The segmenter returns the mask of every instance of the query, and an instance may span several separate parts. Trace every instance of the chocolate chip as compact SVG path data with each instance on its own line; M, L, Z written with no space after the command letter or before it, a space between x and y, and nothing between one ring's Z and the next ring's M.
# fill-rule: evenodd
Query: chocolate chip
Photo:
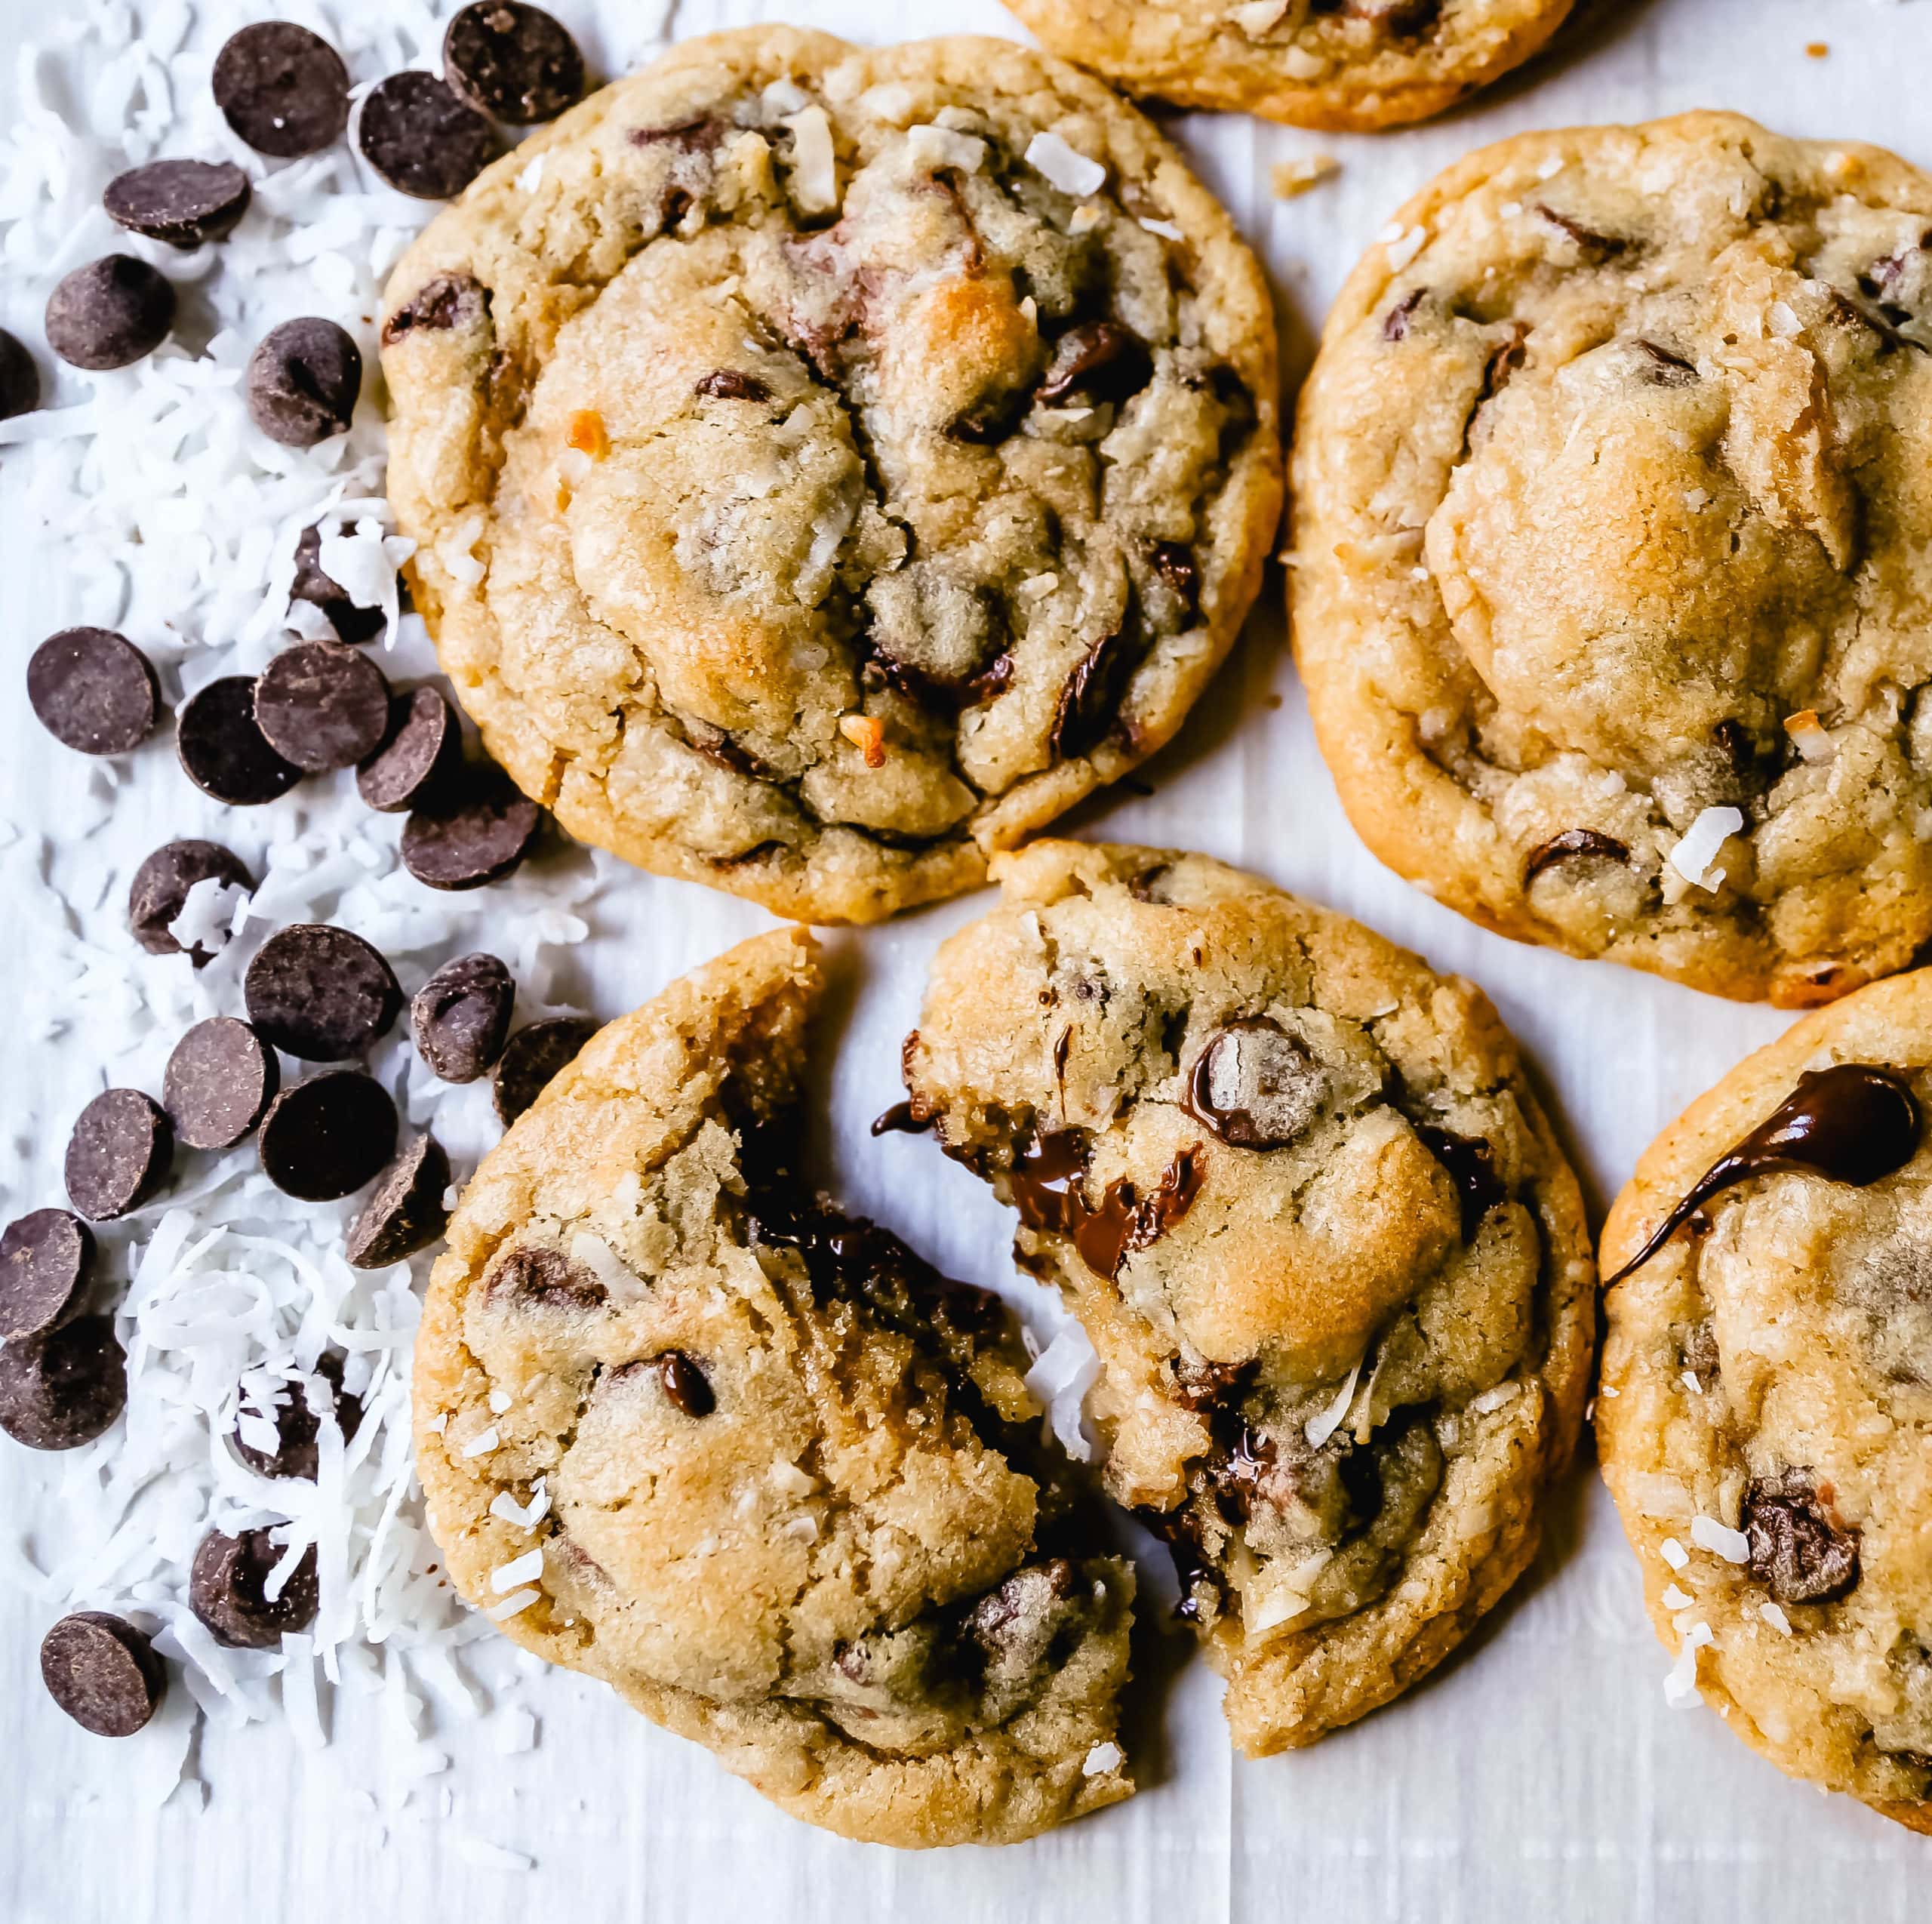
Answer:
M1118 635L1106 635L1095 641L1074 668L1061 691L1050 734L1050 747L1056 758L1076 758L1090 753L1105 737L1118 707L1129 666L1128 652Z
M323 570L318 561L322 531L318 524L305 530L297 542L295 573L291 590L291 602L299 600L319 608L334 626L338 638L346 645L359 645L374 640L387 625L381 608L361 607L351 600L346 590Z
M44 1333L68 1319L78 1304L90 1276L94 1252L94 1239L85 1222L66 1211L49 1208L32 1211L10 1224L0 1237L0 1338L8 1340Z
M51 1627L41 1645L39 1661L43 1683L52 1699L70 1718L94 1735L112 1738L131 1736L147 1725L167 1689L165 1668L146 1635L122 1618L105 1612L70 1613Z
M694 392L700 396L728 400L761 402L771 399L771 390L764 380L736 370L719 368L706 374L695 384Z
M410 1004L410 1020L417 1052L434 1074L445 1082L461 1085L475 1081L488 1071L502 1054L509 1030L515 988L509 968L495 956L478 952L455 959L435 971L417 992Z
M1392 343L1407 339L1411 330L1411 319L1426 297L1426 289L1417 287L1389 308L1384 316L1382 329L1383 338Z
M1183 1107L1224 1142L1244 1150L1265 1150L1284 1147L1302 1137L1319 1116L1329 1097L1328 1074L1301 1042L1266 1017L1251 1017L1230 1023L1215 1033L1195 1060Z
M347 1261L355 1268L377 1269L397 1263L441 1238L450 1214L444 1199L452 1176L447 1156L432 1136L426 1134L416 1139L390 1166L350 1229L346 1240Z
M1121 401L1145 386L1152 375L1152 360L1146 343L1129 329L1113 322L1101 321L1075 327L1060 337L1035 398L1048 406L1062 402L1078 388L1094 402Z
M1747 1485L1742 1510L1751 1572L1767 1584L1778 1602L1787 1604L1822 1603L1837 1600L1856 1587L1860 1579L1859 1532L1837 1524L1809 1470L1793 1466L1771 1477L1752 1479Z
M307 316L276 325L258 344L247 363L244 382L248 415L263 433L281 445L308 448L349 429L361 385L361 355L353 339L335 322Z
M0 1345L0 1429L27 1448L60 1451L82 1446L105 1433L118 1418L126 1402L125 1356L108 1316L85 1315L43 1334L20 1337Z
M152 1195L168 1174L173 1153L172 1129L165 1112L143 1092L129 1088L109 1088L94 1098L76 1119L64 1156L66 1187L73 1208L92 1221L110 1220L128 1213Z
M103 195L103 205L110 218L128 229L186 251L227 237L251 204L251 186L244 170L232 164L175 159L156 161L122 174L111 181Z
M1158 540L1149 550L1149 562L1154 573L1175 597L1186 614L1192 615L1198 603L1200 573L1192 549L1183 543Z
M1088 1202L1081 1186L1089 1157L1085 1141L1078 1132L1069 1130L1041 1135L1015 1159L1008 1175L1014 1199L1023 1223L1032 1229L1068 1237L1088 1268L1110 1279L1116 1276L1128 1254L1150 1245L1187 1213L1203 1180L1199 1147L1182 1150L1174 1157L1152 1193L1141 1197L1131 1182L1121 1180L1109 1186L1097 1206Z
M380 747L388 728L390 706L389 683L367 655L337 643L305 641L285 648L272 660L256 682L254 709L257 723L270 747L290 763L307 773L325 773L359 762Z
M675 1350L664 1353L657 1365L660 1382L666 1398L687 1417L700 1420L711 1415L715 1408L715 1395L705 1374L686 1353Z
M320 1418L309 1407L306 1390L298 1384L286 1383L272 1418L278 1436L276 1449L269 1452L235 1439L235 1454L258 1474L272 1479L315 1481L318 1474ZM329 1386L334 1413L345 1444L355 1435L364 1412L361 1399L342 1391L343 1358L331 1352L318 1357L314 1373Z
M254 712L255 681L253 677L232 676L219 679L202 688L184 704L177 717L177 749L185 772L198 787L217 799L235 805L260 805L278 799L300 779L301 772L272 749L257 724Z
M249 965L243 990L250 1019L268 1042L308 1061L338 1061L361 1054L389 1030L401 1007L401 990L389 963L372 945L349 931L327 924L299 924L285 928L268 939Z
M267 22L244 27L225 43L215 59L212 77L214 97L231 128L249 147L271 157L290 159L322 150L340 137L347 124L349 78L338 54L312 32L289 22Z
M500 1119L507 1127L530 1108L554 1077L571 1062L596 1031L597 1024L582 1018L557 1017L527 1025L509 1039L495 1070L493 1088L494 1104Z
M539 1248L516 1248L497 1264L487 1280L487 1294L494 1301L519 1298L547 1309L586 1310L602 1307L608 1301L607 1288L593 1273L569 1262L558 1251Z
M164 1102L179 1141L195 1149L218 1151L240 1142L256 1127L279 1089L279 1065L274 1051L252 1027L235 1017L218 1017L205 1019L186 1031L171 1054L164 1075Z
M1694 363L1646 338L1638 337L1632 343L1641 357L1638 364L1647 383L1655 385L1675 388L1694 384L1698 378Z
M541 824L541 811L499 771L489 769L467 779L450 798L411 813L403 831L400 848L405 866L418 880L432 888L452 891L472 889L502 879L520 865L535 839Z
M446 200L456 197L495 155L498 143L491 122L441 78L422 70L408 70L390 75L377 85L362 102L357 140L363 155L386 182L407 195L429 200Z
M1622 863L1627 861L1629 851L1624 843L1598 831L1586 827L1567 830L1543 842L1533 850L1526 861L1524 879L1525 886L1546 869L1563 861L1580 857L1597 858Z
M29 703L41 724L63 745L83 753L115 756L131 752L152 732L159 714L160 697L158 679L147 657L117 633L96 627L78 627L60 631L38 645L29 660L26 677Z
M398 1124L394 1104L380 1085L359 1071L338 1069L311 1078L277 1095L263 1119L257 1142L261 1167L278 1187L301 1200L317 1202L337 1200L360 1188L388 1164L395 1153Z
M1507 1191L1495 1169L1494 1148L1485 1138L1463 1137L1430 1125L1415 1125L1415 1134L1446 1170L1459 1195L1463 1238L1467 1241L1487 1211L1507 1199Z
M395 695L389 704L386 738L358 767L357 790L367 806L385 813L417 808L432 809L439 800L454 791L463 770L461 728L451 705L438 691L426 685Z
M1600 264L1625 252L1630 244L1626 238L1601 233L1545 203L1536 203L1532 211L1550 226L1572 242L1586 263Z
M568 30L549 14L521 0L478 0L454 14L446 32L443 51L445 73L449 84L480 111L512 125L525 125L552 120L581 97L585 84L584 64L580 49Z
M1529 328L1521 322L1509 322L1505 336L1494 346L1486 362L1479 386L1466 420L1463 454L1469 454L1478 420L1486 407L1501 392L1526 361Z
M238 857L223 845L205 840L185 839L165 844L145 858L134 874L128 897L128 919L132 931L142 949L153 955L182 953L182 946L173 934L171 925L183 911L191 890L202 882L212 880L247 891L254 889L254 879ZM188 951L197 969L212 959L213 953L197 940Z
M267 1581L285 1555L266 1529L254 1529L232 1538L211 1531L197 1549L189 1573L188 1599L192 1612L219 1642L229 1648L267 1649L277 1648L284 1634L300 1632L313 1620L318 1605L317 1557L312 1546L296 1563L278 1596L271 1602L265 1594Z
M490 291L473 276L466 273L438 275L426 282L410 300L392 313L384 324L381 336L384 346L392 345L411 331L444 331L473 324L488 318L491 299Z
M643 148L657 145L669 145L685 152L709 152L718 146L724 133L723 124L714 116L700 115L672 123L631 129L626 137L630 143Z
M14 335L0 329L0 419L8 419L32 411L38 406L41 394L38 371L31 352Z
M165 340L176 316L176 295L171 283L146 262L127 254L113 254L74 269L58 283L48 303L44 322L48 343L56 354L73 366L91 372L120 368L143 359Z

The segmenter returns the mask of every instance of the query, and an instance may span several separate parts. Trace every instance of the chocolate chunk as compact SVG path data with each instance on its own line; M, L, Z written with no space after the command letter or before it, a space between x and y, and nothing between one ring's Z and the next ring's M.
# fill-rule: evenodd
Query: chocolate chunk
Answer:
M132 752L152 732L159 714L160 694L156 674L145 654L118 633L94 626L61 630L38 645L29 660L26 673L27 699L38 720L62 744L84 753L112 756Z
M1486 1139L1460 1136L1431 1125L1414 1125L1417 1137L1443 1166L1459 1193L1463 1239L1467 1241L1489 1210L1507 1199L1507 1191L1495 1169L1494 1148Z
M254 24L238 30L221 48L213 66L212 86L216 102L232 131L253 149L275 159L293 159L322 150L340 137L347 124L349 82L343 61L333 48L304 27L280 21Z
M1478 420L1490 402L1503 391L1526 361L1529 328L1521 322L1509 322L1507 333L1492 349L1486 362L1479 386L1466 422L1463 450L1465 457L1469 452Z
M720 368L708 373L697 383L694 392L701 396L728 400L762 402L771 399L771 390L763 380L735 370Z
M487 319L491 304L491 291L474 277L466 273L438 275L424 284L414 297L389 317L381 332L383 345L392 345L411 331L444 331Z
M1426 297L1426 289L1417 287L1389 308L1384 316L1382 330L1384 340L1394 343L1406 339L1410 333L1411 319Z
M521 0L476 0L451 17L443 48L445 75L451 86L481 112L512 125L525 125L552 120L581 97L586 82L582 53L568 31L549 14Z
M1066 1130L1039 1137L1014 1160L1009 1177L1015 1204L1025 1224L1035 1230L1068 1237L1088 1268L1111 1279L1116 1276L1128 1254L1150 1245L1186 1214L1198 1191L1202 1176L1199 1148L1178 1152L1150 1194L1140 1197L1132 1182L1121 1179L1109 1186L1098 1207L1088 1202L1080 1184L1088 1163L1088 1147L1078 1132Z
M176 159L156 161L122 174L111 181L103 195L104 208L112 219L124 228L186 251L226 237L233 230L251 203L251 188L247 174L232 164Z
M166 1668L146 1634L121 1618L101 1612L71 1613L54 1624L42 1642L39 1661L43 1683L53 1701L72 1719L94 1735L112 1738L131 1736L147 1725L165 1694Z
M0 1345L0 1429L25 1446L43 1451L63 1451L82 1446L105 1433L119 1416L127 1402L125 1356L108 1316L85 1315L43 1334L19 1337Z
M192 1148L221 1150L240 1142L255 1128L279 1090L279 1065L274 1051L252 1027L235 1017L219 1017L205 1019L186 1031L171 1054L164 1074L164 1103L179 1140Z
M869 1131L874 1138L889 1132L921 1134L932 1127L932 1117L912 1099L891 1106L874 1119Z
M432 200L454 199L495 155L499 143L491 123L442 78L420 69L390 75L373 89L362 103L358 132L359 149L377 174L393 188L414 197Z
M1267 1017L1250 1017L1232 1022L1216 1032L1195 1060L1183 1107L1224 1142L1244 1150L1267 1150L1296 1142L1313 1125L1328 1101L1329 1076L1303 1043Z
M1194 1362L1177 1356L1170 1363L1174 1400L1189 1411L1200 1414L1230 1408L1249 1388L1259 1368L1254 1359L1234 1364L1219 1363L1204 1359Z
M1075 759L1089 753L1103 740L1114 719L1126 681L1129 663L1128 651L1118 635L1106 635L1094 642L1075 666L1061 690L1050 736L1050 748L1057 758Z
M361 352L352 338L334 322L309 316L283 322L271 330L257 346L246 366L244 383L248 414L260 431L280 445L308 448L349 429L361 388L362 371Z
M286 1383L272 1418L278 1438L275 1450L266 1451L235 1439L235 1454L259 1475L274 1479L315 1481L318 1474L320 1418L309 1408L307 1395L300 1384ZM364 1413L361 1399L342 1391L343 1357L329 1352L318 1358L314 1373L329 1386L334 1413L345 1443L355 1436Z
M1824 1603L1842 1598L1860 1581L1860 1532L1839 1523L1831 1510L1828 1489L1821 1491L1810 1470L1792 1466L1773 1477L1752 1479L1747 1485L1742 1510L1751 1570L1783 1604Z
M41 391L38 367L28 349L14 334L0 329L0 419L8 419L32 411L39 405Z
M461 728L452 706L438 691L426 685L395 695L389 703L386 736L358 767L357 790L367 805L383 813L418 808L430 809L454 790L463 769Z
M130 1088L109 1088L92 1099L75 1122L65 1155L65 1181L70 1202L80 1214L94 1221L110 1220L129 1213L150 1196L168 1174L173 1153L172 1129L165 1112L143 1092Z
M266 1593L267 1581L285 1555L266 1529L253 1529L232 1538L212 1531L202 1541L191 1565L188 1596L191 1611L220 1643L230 1648L269 1649L278 1647L284 1634L300 1632L314 1619L318 1601L316 1553L312 1546L296 1563L278 1596L271 1602Z
M1075 326L1060 337L1046 373L1036 391L1036 399L1044 405L1058 405L1078 389L1094 403L1122 401L1144 387L1152 376L1152 359L1146 343L1129 329L1113 322L1101 321Z
M177 749L185 772L198 787L217 799L233 805L260 805L277 799L300 779L301 772L277 753L263 736L254 715L255 681L253 677L232 676L219 679L201 689L183 705L177 717Z
M339 644L304 641L284 649L272 660L256 682L254 710L257 723L272 750L306 773L326 773L361 761L379 748L388 729L390 707L389 683L368 656Z
M435 971L411 1001L409 1020L418 1054L438 1079L463 1085L478 1079L494 1065L504 1049L515 998L515 984L507 967L494 955L477 953L457 958Z
M75 269L59 282L48 303L44 321L48 344L59 357L77 368L92 372L128 366L148 356L166 339L176 316L176 294L171 282L144 261L128 255L115 254Z
M327 924L297 924L283 928L265 942L248 966L243 988L250 1019L267 1042L308 1061L339 1061L360 1054L389 1030L402 1005L401 990L389 963L372 945L349 931Z
M167 843L145 858L136 872L129 891L129 925L140 947L153 955L181 953L182 946L171 931L171 925L183 911L191 890L201 882L214 880L245 891L254 889L254 879L238 857L223 845L205 840L186 839ZM197 940L188 951L197 969L212 959L214 953Z
M417 1138L389 1167L348 1233L346 1260L358 1269L377 1269L396 1264L442 1236L450 1214L444 1198L451 1184L451 1173L447 1156L432 1136L426 1134Z
M1847 1062L1801 1075L1792 1093L1766 1120L1709 1168L1664 1219L1638 1253L1604 1285L1611 1287L1648 1261L1678 1229L1715 1196L1740 1182L1762 1174L1795 1171L1863 1188L1904 1166L1916 1153L1920 1124L1920 1108L1903 1072Z
M709 152L718 145L724 131L722 123L714 116L698 115L673 123L631 129L626 137L630 143L641 147L666 144L682 151Z
M1546 204L1540 202L1534 205L1533 211L1548 225L1574 243L1586 263L1601 264L1626 252L1630 244L1626 238L1601 233Z
M428 886L450 891L475 888L505 877L520 865L540 832L542 811L498 771L489 770L469 777L448 798L411 814L400 841L402 860L411 873Z
M1441 0L1346 0L1341 10L1349 17L1367 20L1380 26L1394 35L1412 35L1420 32L1435 21L1441 10ZM1315 11L1324 11L1318 5Z
M272 1103L261 1124L257 1147L263 1169L278 1188L303 1201L333 1201L349 1195L373 1178L393 1158L398 1125L394 1104L380 1085L358 1070L338 1070L321 1073L281 1092Z
M675 1350L664 1353L658 1360L657 1371L666 1398L687 1417L700 1420L712 1414L715 1407L715 1395L708 1379L697 1363L683 1351Z
M69 1319L81 1301L91 1274L95 1247L91 1232L82 1220L66 1211L51 1208L33 1211L10 1224L0 1237L0 1340L41 1334Z
M568 1261L559 1251L549 1248L520 1247L512 1250L491 1272L485 1288L493 1302L518 1298L546 1309L585 1310L601 1307L608 1300L605 1285L592 1273Z
M1599 858L1622 864L1628 860L1629 850L1624 843L1597 830L1585 828L1565 830L1542 843L1531 852L1525 865L1524 879L1525 886L1546 869L1561 862L1578 857Z
M529 1109L555 1076L572 1061L597 1030L596 1023L583 1018L555 1017L528 1025L510 1037L494 1071L493 1101L499 1119L508 1127Z

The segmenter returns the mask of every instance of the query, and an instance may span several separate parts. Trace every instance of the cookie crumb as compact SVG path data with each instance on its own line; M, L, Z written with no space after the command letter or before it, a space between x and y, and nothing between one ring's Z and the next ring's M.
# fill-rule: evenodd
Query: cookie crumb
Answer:
M1287 200L1299 197L1340 171L1340 164L1330 155L1322 152L1276 162L1270 168L1271 191L1277 199Z

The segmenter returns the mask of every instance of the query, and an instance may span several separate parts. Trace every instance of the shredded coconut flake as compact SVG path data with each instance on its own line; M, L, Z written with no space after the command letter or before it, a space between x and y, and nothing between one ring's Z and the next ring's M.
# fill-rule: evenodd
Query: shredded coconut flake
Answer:
M824 108L814 103L785 117L782 122L793 134L793 146L790 182L791 194L802 212L810 215L829 213L838 205L835 152L829 120Z
M1386 262L1390 271L1399 272L1412 263L1425 245L1427 237L1425 229L1416 225L1384 243Z
M500 1596L541 1578L545 1556L540 1547L492 1570L490 1583L493 1593Z
M1024 156L1028 164L1053 186L1073 197L1084 199L1100 192L1107 179L1106 167L1072 147L1060 135L1048 131L1036 132L1029 142Z
M1183 230L1176 223L1168 220L1142 216L1137 223L1145 231L1172 242L1180 242L1184 238Z
M1776 1602L1767 1600L1759 1606L1759 1614L1764 1622L1783 1636L1789 1636L1793 1634L1792 1627L1786 1612Z
M1083 1775L1091 1777L1106 1774L1118 1769L1124 1760L1124 1753L1118 1745L1111 1741L1103 1741L1091 1747L1083 1762Z
M472 1459L490 1453L498 1447L500 1439L497 1426L492 1424L480 1432L460 1448L460 1455L465 1459Z
M1072 1459L1085 1463L1097 1461L1097 1451L1083 1421L1084 1399L1100 1373L1100 1361L1083 1331L1069 1319L1055 1334L1028 1371L1025 1381L1029 1392L1045 1408L1050 1431Z
M1690 1534L1694 1544L1734 1564L1742 1565L1749 1562L1749 1541L1743 1532L1730 1528L1712 1519L1700 1515L1693 1519Z
M501 1623L518 1614L537 1600L542 1593L533 1587L521 1590L488 1608L485 1614L492 1622Z
M1667 1538L1660 1544L1660 1554L1668 1566L1674 1571L1682 1571L1690 1561L1687 1553L1675 1538Z
M1673 1583L1662 1593L1661 1600L1666 1608L1675 1612L1693 1607L1695 1599L1679 1586Z
M1697 1652L1714 1641L1709 1624L1700 1622L1691 1626L1684 1636L1677 1659L1663 1682L1666 1701L1673 1709L1689 1708L1703 1701L1697 1686Z
M1320 1448L1329 1440L1344 1421L1353 1399L1363 1365L1363 1359L1359 1358L1331 1404L1316 1416L1307 1420L1304 1426L1305 1437L1310 1447Z
M930 169L953 168L964 173L978 172L984 165L987 152L986 143L980 137L928 123L913 125L906 131L907 150L916 165Z
M1686 882L1712 891L1724 879L1724 870L1712 872L1712 865L1725 840L1743 828L1745 819L1740 808L1729 805L1705 808L1694 820L1688 831L1669 853L1669 863Z

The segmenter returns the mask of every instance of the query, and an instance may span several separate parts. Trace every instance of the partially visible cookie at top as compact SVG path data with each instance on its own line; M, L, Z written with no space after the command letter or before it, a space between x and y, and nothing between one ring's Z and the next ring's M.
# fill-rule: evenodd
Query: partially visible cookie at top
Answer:
M1311 128L1366 131L1419 121L1441 112L1521 64L1542 48L1572 11L1571 0L1005 0L1009 8L1052 51L1088 66L1133 94L1156 96L1186 106L1244 112Z
M1932 1833L1932 1149L1924 1124L1932 1091L1932 973L1921 970L1868 988L1804 1020L1737 1067L1658 1137L1609 1214L1601 1243L1607 1330L1595 1425L1603 1470L1642 1567L1645 1601L1658 1633L1675 1655L1666 1694L1680 1705L1701 1696L1740 1736L1788 1772L1856 1796L1912 1829Z
M485 1158L465 1191L429 1285L415 1359L416 1451L431 1526L457 1587L525 1648L607 1681L653 1721L700 1743L786 1812L847 1836L901 1846L1012 1842L1128 1796L1133 1789L1115 1725L1127 1671L1132 1572L1101 1552L1098 1501L1042 1436L1016 1325L995 1296L945 1280L886 1230L842 1215L798 1178L806 1024L823 987L810 937L788 928L748 941L595 1036Z
M1257 588L1281 503L1275 327L1262 271L1230 221L1152 124L1088 75L1005 42L954 38L873 51L777 26L699 38L584 103L487 171L417 239L386 293L383 362L394 402L389 485L402 527L417 540L413 587L447 669L495 758L571 833L650 868L740 894L802 919L864 922L977 884L988 851L1016 842L1165 743L1226 653Z
M1189 1618L1228 1684L1225 1706L1236 1743L1252 1755L1306 1744L1390 1700L1443 1658L1525 1567L1537 1549L1546 1497L1577 1433L1594 1331L1593 1268L1577 1184L1487 999L1354 922L1201 856L1047 840L995 861L1003 901L941 948L904 1061L911 1116L1018 1208L1017 1259L1064 1291L1101 1359L1089 1408L1106 1441L1106 1487L1171 1545Z
M1291 583L1295 645L1321 744L1352 820L1375 854L1447 904L1510 936L1631 964L1722 995L1804 1006L1909 965L1932 925L1932 178L1872 147L1784 139L1737 116L1700 112L1641 127L1523 134L1460 162L1402 210L1345 287L1300 404Z

